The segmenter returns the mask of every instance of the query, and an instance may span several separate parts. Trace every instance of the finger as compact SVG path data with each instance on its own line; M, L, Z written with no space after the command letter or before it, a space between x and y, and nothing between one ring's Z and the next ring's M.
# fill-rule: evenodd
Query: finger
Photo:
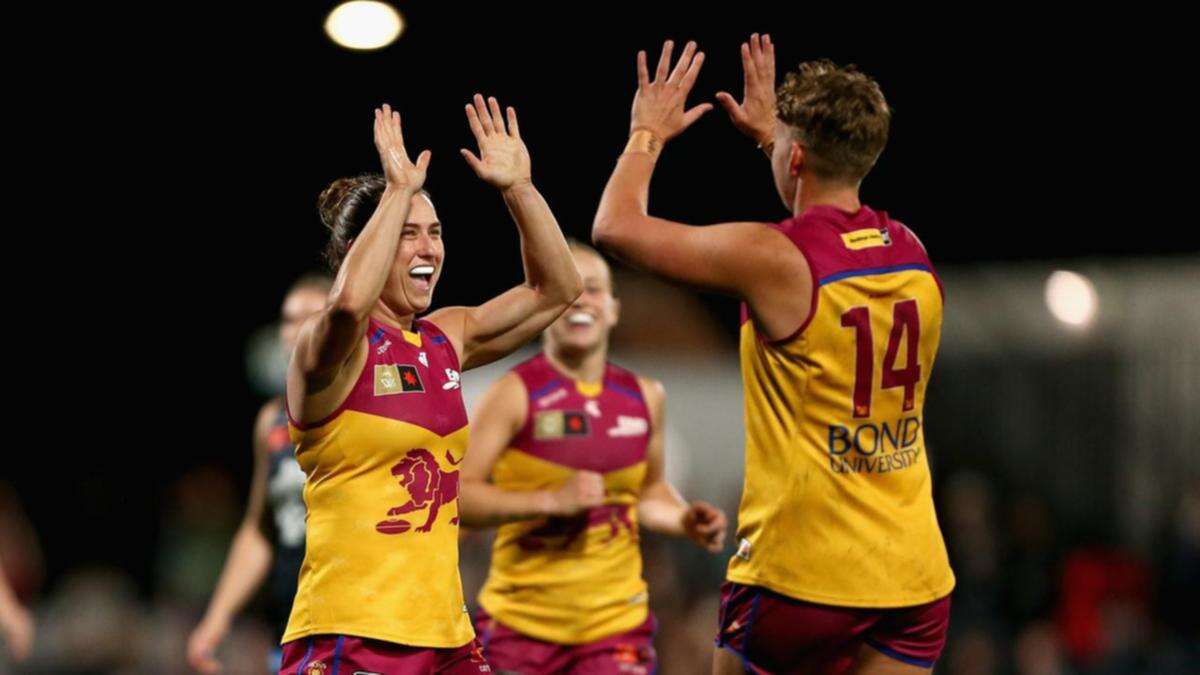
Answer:
M498 133L507 134L504 122L504 119L497 100L495 97L489 97L488 100L489 110L492 118L493 124Z
M749 44L743 43L741 47L741 52L744 77L744 83L747 90L756 86L758 81L758 75L752 59Z
M482 162L472 152L465 148L461 148L460 153L471 167L477 174L480 174L482 169Z
M740 106L731 94L721 91L716 94L716 98L732 119L739 120L744 114Z
M656 70L655 83L664 82L667 78L673 47L673 41L667 39L664 44Z
M770 35L764 35L763 41L764 43L764 49L763 68L761 73L768 83L773 87L775 80L775 59L774 46L770 39Z
M645 87L649 82L649 77L648 73L646 52L644 50L640 50L637 55L637 71L639 88Z
M419 155L415 166L422 172L426 171L431 160L431 150L424 150Z
M670 76L667 81L669 83L681 83L681 79L690 65L694 54L696 50L696 43L690 40L685 46Z
M702 103L685 112L683 122L683 128L685 129L691 125L701 117L712 109L712 103Z
M474 99L475 110L481 124L485 136L488 136L496 132L493 126L483 97L479 94L475 94Z
M403 150L404 143L401 120L399 113L393 110L391 121L391 130L394 142L398 143Z
M754 33L750 36L749 43L752 60L757 64L761 56L761 52L762 50L760 37L758 33Z
M468 103L465 108L470 128L477 142L482 144L485 134L475 108L472 104Z
M509 134L515 138L520 139L520 132L515 109L510 105L507 109L507 119Z
M705 57L704 52L698 52L695 56L680 82L680 87L685 93L690 91L696 80L703 64Z

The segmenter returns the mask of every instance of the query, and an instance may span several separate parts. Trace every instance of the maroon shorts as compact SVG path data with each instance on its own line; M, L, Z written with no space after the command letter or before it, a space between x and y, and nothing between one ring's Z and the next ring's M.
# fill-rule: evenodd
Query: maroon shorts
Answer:
M278 675L350 675L354 673L397 675L426 675L434 673L449 675L475 675L492 672L483 655L478 639L458 648L424 648L350 636L318 635L289 642L283 645L282 665Z
M760 587L727 582L722 587L717 645L736 653L742 660L747 672L752 674L815 673L845 673L851 668L862 645L866 644L888 656L919 667L932 668L944 648L949 620L950 596L923 605L896 609L870 609L829 606L796 600Z
M482 640L485 654L496 675L511 673L530 675L566 674L571 675L649 675L656 670L656 657L653 645L653 638L656 626L653 615L649 615L644 623L632 630L585 644L567 645L543 641L522 634L500 623L481 609L476 616L476 626Z

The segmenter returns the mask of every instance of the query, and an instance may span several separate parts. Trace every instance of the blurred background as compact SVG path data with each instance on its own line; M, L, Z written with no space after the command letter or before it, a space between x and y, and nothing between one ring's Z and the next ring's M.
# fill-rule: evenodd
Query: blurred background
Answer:
M943 343L929 390L925 424L940 518L957 576L950 639L937 673L1200 673L1200 250L1194 228L1156 219L1128 220L1104 183L1063 178L1076 142L1070 100L1091 95L1082 53L1041 52L1052 26L1021 26L1015 50L971 29L988 18L958 19L953 31L911 12L905 21L785 8L708 10L665 7L456 8L396 2L404 23L397 40L372 52L338 47L323 27L334 3L312 2L278 15L223 15L202 46L140 94L183 109L179 135L154 137L181 168L141 211L160 250L145 276L110 297L154 279L169 301L135 302L136 320L90 324L135 350L135 357L109 351L87 375L86 425L47 427L82 448L66 462L53 453L24 452L0 476L0 561L17 595L33 612L38 630L33 655L18 667L0 646L0 673L185 673L185 640L206 605L243 510L251 468L250 432L259 405L279 391L281 361L274 340L281 296L297 277L318 267L325 233L316 215L316 196L333 178L378 169L370 134L372 107L388 100L402 112L409 149L434 151L428 186L445 227L447 262L436 305L477 303L521 280L516 236L500 197L471 174L456 149L472 146L461 107L476 90L517 108L538 184L568 234L586 240L601 190L627 134L637 49L657 50L665 38L698 40L708 57L692 99L709 101L719 89L740 94L739 44L753 31L771 33L782 72L802 60L821 57L857 64L879 80L895 111L891 142L863 189L864 201L909 225L921 236L942 276L947 298ZM614 337L614 360L664 381L668 394L668 471L684 493L736 511L741 485L742 417L734 300L679 289L626 269L617 269L624 318ZM665 149L650 202L654 213L692 223L785 218L761 155L715 110ZM714 557L683 543L646 535L642 540L663 674L707 673L716 620L717 591L731 549ZM220 652L229 673L259 673L274 637L256 605L243 615ZM487 569L489 533L463 534L463 580L472 598ZM528 351L464 376L467 403ZM129 191L158 164L144 163L120 175ZM138 112L128 118L157 132L162 116ZM176 23L210 20L191 8L167 18Z

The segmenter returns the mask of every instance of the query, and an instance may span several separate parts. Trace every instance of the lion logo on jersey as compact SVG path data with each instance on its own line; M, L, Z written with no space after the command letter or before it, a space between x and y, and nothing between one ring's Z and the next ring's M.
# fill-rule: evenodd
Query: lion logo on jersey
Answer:
M394 517L422 510L428 509L429 513L424 524L415 528L416 532L430 532L441 506L455 502L457 498L459 477L457 471L445 472L441 470L434 455L425 449L414 449L409 451L402 460L392 467L391 472L399 481L400 486L408 492L410 498L407 503L390 509L387 514L391 517L376 524L376 531L385 534L399 534L407 531L412 527L409 521ZM451 465L457 465L461 460L456 462L448 450L444 456ZM453 525L458 525L460 519L456 516L449 521Z
M615 540L623 529L627 531L637 540L637 532L630 517L628 505L606 505L590 509L584 513L569 517L550 517L518 539L518 544L523 550L532 551L551 549L564 550L571 548L589 528L599 525L607 525L609 529L608 538L599 543L607 544Z

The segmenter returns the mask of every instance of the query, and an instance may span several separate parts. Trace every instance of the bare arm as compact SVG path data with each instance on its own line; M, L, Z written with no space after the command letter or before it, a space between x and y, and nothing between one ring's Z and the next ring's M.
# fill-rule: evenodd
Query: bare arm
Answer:
M325 309L309 320L302 329L293 358L293 368L303 381L303 391L310 394L320 391L336 380L344 367L361 347L368 319L384 288L398 248L403 227L408 218L412 197L422 188L430 158L429 150L422 152L414 165L410 160L404 146L399 114L386 105L375 111L375 142L383 166L387 184L378 206L368 222L351 246L339 270ZM299 410L301 401L293 400L293 410Z
M262 528L262 522L264 517L269 463L267 440L273 418L278 414L279 401L270 401L262 408L257 419L253 435L254 467L247 507L242 523L235 536L218 583L203 619L190 636L188 644L188 659L193 668L204 673L219 672L220 664L214 657L214 653L227 632L235 616L242 610L262 584L268 573L273 556L272 546Z
M784 337L795 330L807 314L810 303L811 281L806 260L784 235L763 223L739 222L697 227L651 216L648 212L649 187L659 148L691 124L710 107L706 103L684 112L685 99L698 73L704 54L695 52L695 44L689 42L673 72L668 76L671 48L670 41L664 47L654 82L649 81L644 52L639 53L639 87L633 110L633 138L630 149L621 156L603 194L593 227L593 240L608 251L638 267L684 283L732 294L745 299L770 338Z
M460 490L459 499L460 517L464 525L474 527L488 527L516 521L548 516L567 516L602 503L604 490L601 476L595 472L578 471L564 485L554 489L519 491L502 489L489 482L493 466L525 424L527 413L527 392L519 376L510 372L493 384L476 408L467 454L460 470Z
M673 536L687 537L698 545L714 553L722 549L727 524L725 514L719 509L705 502L697 501L689 504L665 478L665 392L660 382L642 378L641 387L652 417L652 432L647 451L647 471L638 505L638 514L641 525L652 531Z
M582 292L582 281L553 213L531 180L529 155L521 138L515 110L507 108L507 127L496 98L489 98L486 106L482 96L475 95L474 105L467 105L468 121L480 147L480 158L463 148L462 153L479 177L500 189L519 232L525 275L524 283L476 307L452 307L435 312L428 317L448 333L459 352L464 370L491 362L511 352L533 338L557 318Z
M0 567L0 633L9 652L15 661L20 662L25 660L30 654L35 634L35 627L32 615L19 602L9 586L1 564Z

